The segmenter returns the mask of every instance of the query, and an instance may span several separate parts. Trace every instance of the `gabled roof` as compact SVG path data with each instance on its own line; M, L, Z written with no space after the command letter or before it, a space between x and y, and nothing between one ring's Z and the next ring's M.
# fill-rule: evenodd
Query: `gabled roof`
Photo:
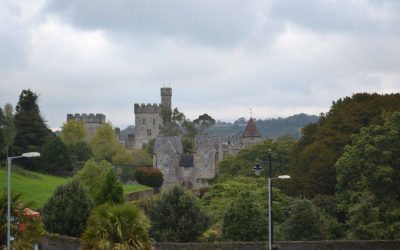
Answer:
M222 142L221 137L217 136L200 135L196 135L195 140L195 148L196 152L197 150L201 145L209 143L210 145L214 147L217 152L219 151L219 148Z
M183 153L183 149L180 137L176 136L171 136L173 137L157 137L155 141L153 152L154 154L162 144L167 144L171 146L175 153L181 154Z
M261 138L260 134L253 119L251 117L250 120L248 122L244 132L241 137L244 138Z

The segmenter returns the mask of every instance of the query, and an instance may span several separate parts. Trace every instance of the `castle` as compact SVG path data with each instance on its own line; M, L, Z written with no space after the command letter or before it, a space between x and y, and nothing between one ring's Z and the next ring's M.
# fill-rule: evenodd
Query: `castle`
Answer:
M148 144L150 140L155 139L159 134L160 127L163 125L162 114L163 111L171 113L171 109L172 89L169 87L165 87L161 89L161 104L141 104L135 103L134 107L135 121L135 132L134 136L130 135L130 137L128 141L133 149L142 149Z
M229 139L227 144L222 144L222 140L220 136L197 135L194 140L194 148L193 153L184 153L181 137L177 136L159 136L160 129L163 125L163 117L171 115L172 88L164 86L161 90L161 104L134 104L135 126L135 134L128 135L128 139L125 143L126 149L143 149L149 144L150 140L155 140L153 151L153 167L160 169L164 176L164 181L163 188L177 184L183 185L191 189L200 189L208 186L209 180L215 177L218 171L218 163L227 155L235 155L242 149L256 143L261 142L261 137L254 121L251 117L242 135L239 143L235 143L234 138ZM67 114L67 121L74 120L78 120L84 123L90 138L94 135L97 129L106 122L106 117L102 114L74 114ZM119 129L115 128L118 141L119 139Z

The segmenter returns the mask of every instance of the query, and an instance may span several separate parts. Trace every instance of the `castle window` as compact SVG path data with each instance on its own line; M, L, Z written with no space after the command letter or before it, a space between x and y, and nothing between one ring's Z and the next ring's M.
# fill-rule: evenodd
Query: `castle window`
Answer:
M144 118L143 120L143 125L147 124L146 123L146 120Z
M147 135L150 136L151 136L152 133L150 132L152 132L151 129L147 129Z
M204 158L207 162L209 158L209 152L210 151L206 150L204 152Z
M168 174L169 172L170 156L166 153L163 154L162 163L162 169L161 169L163 173L164 174Z
M153 120L153 125L157 124L156 123L156 120L154 118Z

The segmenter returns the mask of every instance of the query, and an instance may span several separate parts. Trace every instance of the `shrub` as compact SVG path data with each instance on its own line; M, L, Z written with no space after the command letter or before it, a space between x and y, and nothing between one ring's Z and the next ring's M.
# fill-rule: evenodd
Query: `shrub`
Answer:
M86 225L86 221L92 208L92 202L84 187L76 180L74 180L58 187L53 195L44 206L43 211L45 228L50 232L77 237L79 237L83 231Z
M136 172L135 176L138 183L155 188L158 188L162 186L164 180L163 179L163 175L159 169L151 167L140 167Z
M87 222L88 225L82 237L83 249L135 249L144 249L142 250L152 249L152 240L150 239L148 231L150 226L148 220L142 211L132 204L126 204L118 205L104 204L94 209Z
M210 223L209 217L202 211L197 198L191 192L184 190L182 187L176 186L169 191L162 194L160 199L154 202L149 212L151 223L152 224L151 233L156 241L187 242L196 241L208 227Z
M104 181L101 186L96 198L96 204L100 204L107 203L117 204L124 203L125 200L124 197L123 189L122 185L118 180L116 175L114 169L110 169L106 176L105 180Z

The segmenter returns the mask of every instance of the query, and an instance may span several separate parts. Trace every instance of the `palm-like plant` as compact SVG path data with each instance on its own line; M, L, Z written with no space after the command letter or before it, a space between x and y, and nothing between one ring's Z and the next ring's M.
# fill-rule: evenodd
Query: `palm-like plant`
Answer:
M148 232L150 225L148 220L143 212L135 206L131 204L124 204L118 205L104 204L94 209L89 218L87 224L87 228L82 237L83 249L104 250L132 250L141 249L146 250L153 249L152 245L153 241L150 237Z
M14 219L11 225L11 235L16 239L12 241L12 248L19 249L30 249L35 241L37 243L44 232L43 226L40 219L30 217L25 215L24 209L33 206L35 202L31 201L25 202L21 200L22 193L17 192L11 194L11 215ZM7 192L3 191L0 194L0 246L5 245L7 238ZM20 225L25 224L25 230L21 230Z

